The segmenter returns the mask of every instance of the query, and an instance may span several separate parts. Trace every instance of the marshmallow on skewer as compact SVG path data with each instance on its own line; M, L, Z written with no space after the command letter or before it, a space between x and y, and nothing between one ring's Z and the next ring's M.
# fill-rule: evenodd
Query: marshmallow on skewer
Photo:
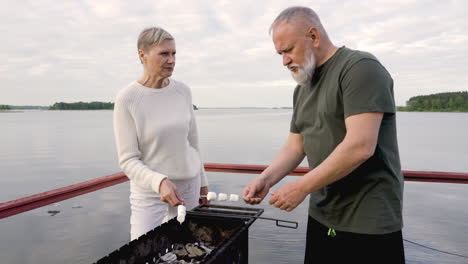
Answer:
M186 211L186 207L184 205L180 205L179 204L178 209L177 221L181 224L185 221Z
M226 201L227 199L227 194L223 193L219 193L218 196L218 201Z
M215 192L208 192L208 195L207 193L206 197L208 201L215 200L216 200L217 196Z
M239 200L239 195L235 194L230 194L229 201L234 202L240 201Z

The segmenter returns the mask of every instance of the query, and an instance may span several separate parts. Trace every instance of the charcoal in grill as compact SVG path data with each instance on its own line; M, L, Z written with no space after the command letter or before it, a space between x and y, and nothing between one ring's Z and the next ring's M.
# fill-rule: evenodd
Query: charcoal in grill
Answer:
M257 208L245 208L247 213L243 213L241 218L220 214L220 215L187 214L186 221L181 224L174 219L156 228L137 239L122 247L96 262L96 264L136 264L157 263L161 257L170 252L176 247L191 245L202 245L212 250L210 253L199 256L185 257L181 256L182 261L188 262L209 264L234 263L248 263L248 229L255 219L263 213L263 209ZM201 209L199 207L210 208L210 205L201 205L193 210ZM239 207L234 207L237 213L240 209Z

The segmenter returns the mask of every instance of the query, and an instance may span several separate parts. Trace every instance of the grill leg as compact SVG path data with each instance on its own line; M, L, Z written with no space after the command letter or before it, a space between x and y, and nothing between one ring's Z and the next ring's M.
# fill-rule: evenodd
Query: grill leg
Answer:
M249 263L248 262L249 255L248 252L249 247L248 242L249 241L248 236L248 229L246 229L243 233L241 239L241 253L242 251L241 259L240 263L245 264Z

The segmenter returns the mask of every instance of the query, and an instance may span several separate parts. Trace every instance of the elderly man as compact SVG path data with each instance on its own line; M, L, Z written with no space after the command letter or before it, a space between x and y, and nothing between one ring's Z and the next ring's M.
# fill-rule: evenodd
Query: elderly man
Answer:
M274 186L301 162L306 155L311 170L301 178L272 192L269 203L282 210L292 211L310 194L305 263L365 263L404 263L404 251L402 239L402 210L403 184L397 143L393 81L389 73L375 57L368 53L334 46L315 12L307 7L291 7L281 12L271 26L272 37L276 50L298 84L293 96L294 108L288 139L269 167L245 187L243 197L246 203L259 204Z

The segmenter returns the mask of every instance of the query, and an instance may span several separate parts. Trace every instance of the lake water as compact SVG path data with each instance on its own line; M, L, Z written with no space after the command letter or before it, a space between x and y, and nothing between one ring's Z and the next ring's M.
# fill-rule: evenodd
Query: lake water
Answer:
M112 129L112 111L26 111L21 113L0 113L0 201L6 201L99 177L119 172ZM118 248L129 241L129 182L0 220L0 262L9 264L40 263L91 263ZM406 182L404 193L404 237L407 263L468 263L468 259L434 251L414 244L409 241L452 253L468 255L468 185L455 184ZM203 109L196 111L204 163L268 164L282 145L288 133L291 110L257 109ZM399 112L397 116L399 143L403 170L468 172L468 114L458 113L409 113ZM291 213L280 211L267 204L259 205L266 210L263 216L298 221L300 227L296 230L276 227L274 222L258 219L250 229L249 251L251 263L303 263L308 200L307 200ZM219 173L208 173L210 189L216 192L241 193L242 187L256 175ZM292 182L295 176L285 178L284 183ZM49 214L49 210L61 211L53 216Z

